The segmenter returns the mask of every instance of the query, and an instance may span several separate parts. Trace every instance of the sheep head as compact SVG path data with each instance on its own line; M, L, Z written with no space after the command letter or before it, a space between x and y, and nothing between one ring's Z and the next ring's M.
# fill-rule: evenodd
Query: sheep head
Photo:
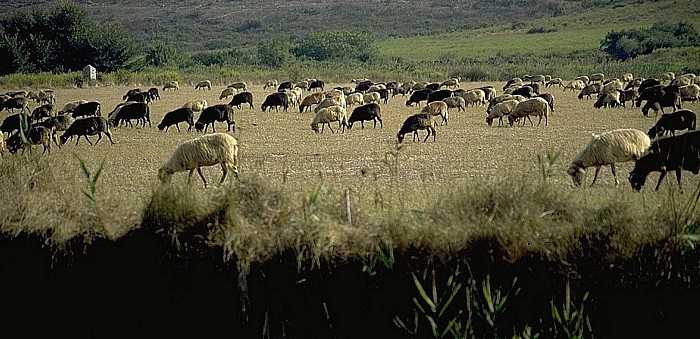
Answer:
M567 172L572 178L572 180L575 186L581 186L582 183L585 175L585 170L582 168L574 164L573 164L568 168Z

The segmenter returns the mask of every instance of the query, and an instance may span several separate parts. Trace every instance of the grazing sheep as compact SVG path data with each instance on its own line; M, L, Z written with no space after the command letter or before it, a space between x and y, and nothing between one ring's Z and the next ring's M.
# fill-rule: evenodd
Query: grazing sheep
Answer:
M150 101L158 100L161 99L158 89L154 87L147 89L147 92L150 98Z
M82 104L87 103L87 101L83 100L76 100L78 101L73 101L65 104L61 110L59 110L58 115L61 115L71 113L74 111L76 107Z
M482 105L486 103L485 94L486 93L482 90L478 89L473 89L475 90L469 90L462 93L462 97L465 101L465 105L467 106L472 105L472 106L476 106L477 104Z
M289 102L287 95L283 92L277 92L275 93L269 94L263 102L261 106L262 111L265 112L268 107L275 107L276 110L281 106L285 112L288 112Z
M269 88L276 88L279 84L278 80L276 79L270 79L269 81L268 79L263 87L264 90L266 90Z
M489 100L489 104L487 107L487 114L490 113L490 112L494 105L495 105L504 101L509 100L513 100L522 101L526 99L526 98L520 95L503 94L500 96L494 97L493 99Z
M641 101L646 101L645 105L642 108L642 112L644 116L648 116L648 112L650 108L655 110L655 116L658 116L658 111L660 110L664 113L663 107L672 107L674 111L681 108L681 99L678 86L668 86L658 85L647 88L642 92L639 95L635 102L635 106L638 107L641 105Z
M15 130L19 130L21 126L24 126L23 130L29 127L31 119L30 116L24 113L17 113L10 115L5 118L0 125L0 130L4 133L12 134Z
M620 95L620 91L616 90L616 91L605 93L600 94L597 99L593 106L595 108L608 107L612 108L621 106Z
M503 126L503 117L509 115L517 105L521 101L513 99L509 99L498 103L493 106L488 110L488 114L486 118L486 122L489 127L491 126L494 119L499 117L499 126Z
M645 79L639 84L638 89L638 93L643 93L647 88L654 87L662 84L661 83L660 81L656 79Z
M38 125L29 128L25 135L28 145L43 145L43 154L47 152L50 154L51 150L51 142L53 141L60 149L60 144L58 143L56 135L53 129ZM25 145L22 140L19 131L9 137L6 142L8 151L14 154L20 149L24 150ZM30 151L31 153L31 146Z
M233 96L232 100L230 101L228 105L232 107L235 106L239 109L241 109L241 105L245 103L248 103L250 109L254 109L253 98L253 97L252 93L245 91L244 91Z
M324 108L320 109L316 114L310 125L312 130L316 133L319 133L318 125L321 124L321 128L320 133L323 133L324 128L326 123L333 134L334 132L331 127L330 123L336 121L339 123L338 129L342 128L343 134L348 123L347 113L343 107L339 106L332 106Z
M418 136L417 130L426 130L427 134L423 142L425 142L432 133L434 141L436 141L436 136L435 123L432 117L432 115L419 113L409 116L404 122L401 128L397 134L398 143L402 143L404 139L405 134L413 132L413 141L415 141Z
M442 101L432 101L427 104L421 111L420 113L427 114L434 116L442 116L441 126L443 122L447 126L448 116L448 107L446 103Z
M278 87L277 88L277 92L281 92L286 89L291 89L293 88L293 84L291 82L287 81L280 83Z
M679 110L672 113L662 115L654 126L650 128L647 134L651 139L662 136L667 133L675 137L675 131L687 129L688 131L692 131L696 129L696 114L689 110Z
M314 80L316 81L311 81L309 84L309 91L314 91L312 90L318 89L323 92L325 85L324 81L320 80Z
M375 103L370 103L355 108L350 116L348 120L348 131L352 128L354 122L360 121L363 129L364 127L364 121L372 120L374 123L374 128L376 128L377 119L380 123L380 127L384 128L383 127L383 123L381 117L381 110L379 105Z
M71 136L77 135L76 146L78 143L81 136L85 138L91 146L93 143L87 138L89 136L98 134L98 138L95 144L99 143L102 137L102 132L106 135L112 144L114 144L112 139L108 121L104 118L99 116L91 116L74 120L60 138L60 144L64 144Z
M141 102L133 102L124 105L116 109L108 118L108 120L113 126L118 127L122 121L126 121L126 123L133 128L133 124L130 120L137 120L137 127L139 122L141 122L144 129L147 121L150 127L152 127L150 117L150 109L148 104Z
M545 76L543 75L532 75L531 77L530 75L528 80L529 80L531 84L538 83L542 83L544 86L545 82Z
M578 80L581 81L586 85L590 82L590 78L588 76L582 75L584 76L579 76L574 79L574 80Z
M582 90L586 86L584 82L580 80L574 80L570 82L564 87L563 91L565 91L568 89L572 91L578 91Z
M148 103L151 101L151 97L149 93L147 92L138 92L134 93L130 93L124 97L126 101L137 102Z
M534 88L528 85L527 85L516 89L511 92L512 95L521 95L527 98L531 98L537 95L537 93Z
M682 135L658 139L652 144L647 153L635 162L634 168L630 174L628 179L632 187L635 191L640 191L644 184L649 173L653 171L661 172L655 189L658 190L668 171L675 171L676 177L679 187L680 192L682 193L681 177L682 170L686 170L696 175L700 172L700 132L694 131Z
M602 88L602 83L595 82L587 85L582 89L578 95L578 99L581 100L585 96L589 99L591 99L592 94L599 94Z
M294 87L296 87L300 88L305 91L308 91L309 87L309 82L304 80L296 83Z
M560 87L565 87L565 86L562 79L560 78L553 78L545 84L546 89L547 88L551 86L557 85Z
M310 94L303 98L303 99L299 105L299 109L300 113L303 113L307 108L311 111L311 106L319 103L323 101L325 97L325 94L321 92L316 92ZM362 94L358 93L357 93L361 98ZM348 104L350 104L349 101Z
M50 104L54 104L56 100L54 94L52 90L40 90L36 93L35 102L40 103Z
M420 106L420 101L427 101L428 97L428 96L432 91L432 90L425 88L424 89L414 90L405 104L407 106L412 106L414 103Z
M72 118L76 118L88 116L101 116L101 106L98 102L92 101L94 102L89 102L81 104L76 107L75 108L72 113Z
M347 106L359 105L363 105L364 103L364 98L363 94L358 92L353 92L355 93L350 93L346 98L346 102Z
M381 99L381 97L379 93L375 92L368 92L363 95L363 102L366 103L380 103Z
M189 125L188 130L189 132L194 124L193 118L194 114L191 108L181 107L169 112L165 114L161 122L157 127L161 131L165 130L166 133L170 126L175 125L179 133L180 132L179 125L180 122L185 122Z
M210 106L203 110L195 125L195 130L198 132L206 132L210 123L214 133L216 133L215 126L215 122L227 122L227 131L232 131L232 125L235 133L235 121L233 118L233 110L231 106L224 104L217 104L219 105Z
M179 85L178 81L167 81L163 86L163 91L170 90L179 90Z
M464 98L460 96L452 96L454 97L450 97L442 99L442 101L446 103L449 109L450 108L457 108L459 112L460 111L465 111L466 109L466 102Z
M43 126L52 129L57 132L60 131L66 131L70 126L74 120L70 115L59 115L57 116L51 117L43 121L36 123L35 125Z
M700 86L696 84L690 84L692 85L688 85L679 87L679 91L680 95L682 101L689 101L696 102L700 101Z
M436 90L428 94L427 101L428 102L440 101L445 98L452 97L454 94L452 90L446 89L442 89L444 90Z
M529 121L534 128L534 123L531 121L530 116L533 115L539 116L539 120L538 125L539 126L543 117L544 117L545 121L545 126L548 126L549 104L545 99L539 97L535 97L519 102L513 110L508 116L508 123L512 126L514 121L521 117L525 118Z
M505 91L508 88L515 87L513 86L521 87L523 84L523 80L520 78L513 78L509 80L508 80L501 90Z
M593 134L589 142L574 158L567 172L572 177L573 183L577 186L581 186L583 182L586 168L596 166L596 170L591 187L597 179L601 166L610 165L611 169L616 185L619 185L619 181L616 175L615 163L625 162L639 159L649 149L651 142L649 137L641 131L633 129L617 129L597 135Z
M600 93L601 94L612 92L619 90L623 90L624 88L624 84L620 81L611 81L607 83L601 88Z
M640 87L641 83L646 79L642 78L636 78L631 80L630 80L625 87L624 90L627 90L632 89L636 87Z
M624 107L626 107L626 102L629 101L634 102L638 95L638 93L636 89L632 88L633 89L621 90L622 91L618 90L620 94L620 104Z
M319 104L314 107L314 113L318 113L321 109L333 106L341 106L344 110L347 107L345 99L342 95L340 96L330 96L327 94L325 99L322 100Z
M675 79L675 74L672 72L663 72L659 77L659 81L663 83L666 82L670 82Z
M204 99L196 99L185 102L182 106L182 107L189 108L194 112L200 112L207 108L208 104L206 100Z
M233 96L236 92L236 90L232 88L225 88L221 93L219 99L219 100L226 99L231 96Z
M430 83L425 86L426 89L430 89L434 91L435 91L439 90L440 86L440 83L436 83L436 82L434 83Z
M459 79L455 78L451 78L442 82L439 87L444 87L455 88L460 87Z
M223 173L219 184L223 183L229 171L232 171L237 178L239 161L238 154L238 142L234 137L225 133L215 133L198 137L192 140L186 141L179 145L166 163L161 166L158 172L158 177L162 184L170 183L173 174L177 172L189 170L188 183L190 183L193 172L196 168L203 182L205 187L207 187L207 182L201 171L201 166L212 166L220 163Z
M14 109L19 109L22 113L26 109L28 114L31 112L29 108L29 99L22 97L12 97L0 103L0 112L7 109L10 113L14 113Z
M31 118L32 121L39 121L45 118L53 117L54 113L54 105L52 104L45 104L40 106L39 106L32 111Z
M211 90L212 86L211 81L209 80L199 81L195 86L195 90L200 89L206 89Z
M680 76L671 81L670 85L675 86L679 86L679 87L693 84L693 78L692 78L688 76Z
M589 81L588 83L594 82L598 82L602 83L604 81L605 77L603 73L594 73L589 77Z
M239 91L247 91L247 84L244 82L236 82L227 86L227 88L231 88L235 89Z

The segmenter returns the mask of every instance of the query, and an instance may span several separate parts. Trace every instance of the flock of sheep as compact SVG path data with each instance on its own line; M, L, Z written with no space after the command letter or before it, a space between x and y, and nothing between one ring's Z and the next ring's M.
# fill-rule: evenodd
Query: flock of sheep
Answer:
M381 106L398 95L405 97L407 110L416 105L420 111L407 117L396 135L397 142L403 142L406 134L412 133L414 142L418 137L418 131L426 130L425 142L431 135L436 142L438 124L448 126L450 110L464 111L469 107L486 107L485 121L489 127L497 117L500 125L530 122L534 126L531 116L539 118L538 127L544 118L546 127L555 108L554 95L540 91L541 87L579 90L578 98L582 100L597 95L594 107L625 107L628 101L639 107L646 101L642 111L645 116L651 108L656 112L670 106L675 112L663 115L648 133L629 129L615 130L594 136L573 160L568 171L576 185L582 185L586 168L596 167L594 184L602 165L610 165L617 185L615 163L633 160L638 162L652 155L664 165L635 168L629 179L635 189L640 189L649 171L662 171L659 185L666 171L675 170L680 184L680 169L699 172L700 147L691 136L697 132L674 136L677 130L695 131L696 118L692 111L681 109L682 101L700 101L700 79L691 73L676 77L671 73L665 73L657 79L638 79L627 73L619 79L606 79L602 73L577 78L564 85L563 79L542 75L527 75L509 80L497 95L498 89L489 86L462 90L459 78L451 78L441 82L376 83L368 79L353 79L353 85L326 89L323 80L309 79L295 83L268 80L262 88L275 90L266 95L260 106L263 112L270 109L288 111L290 107L298 107L299 112L314 111L310 127L315 133L323 133L326 126L334 133L333 123L341 133L351 129L355 122L372 121L375 129L378 121L383 128ZM103 117L101 103L83 101L69 102L56 111L54 92L47 90L34 92L16 91L0 96L0 112L8 110L11 114L0 123L2 134L0 151L8 150L12 153L31 145L42 145L45 152L50 152L52 143L59 147L75 136L77 145L81 137L93 145L88 136L98 135L97 144L104 134L113 143L110 127L139 125L151 127L150 103L161 98L157 87L145 90L131 89L122 97L123 101ZM220 164L223 172L222 183L230 170L238 176L238 141L228 133L216 133L215 122L226 123L228 132L235 133L234 108L239 109L246 103L251 110L255 107L253 95L245 82L237 82L224 89L219 96L220 100L232 98L228 104L209 105L205 99L193 99L166 113L157 128L164 132L174 125L179 133L182 122L204 135L181 144L158 172L159 179L165 184L175 172L189 171L188 182L196 169L206 187L207 182L199 168ZM181 87L176 80L163 84L162 91L177 91ZM211 81L205 80L195 84L195 90L212 90ZM28 104L32 101L41 105L30 111ZM685 143L680 146L673 140L682 139ZM210 125L214 134L206 134Z

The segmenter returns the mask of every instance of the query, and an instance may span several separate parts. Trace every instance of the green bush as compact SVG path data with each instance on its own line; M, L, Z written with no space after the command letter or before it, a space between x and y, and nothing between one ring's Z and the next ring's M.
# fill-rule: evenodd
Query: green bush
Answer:
M700 36L692 24L685 22L680 22L673 24L662 22L657 22L650 29L633 30L613 31L609 32L601 43L601 48L610 56L618 60L626 60L641 55L651 54L654 50L662 48L695 47L700 46Z

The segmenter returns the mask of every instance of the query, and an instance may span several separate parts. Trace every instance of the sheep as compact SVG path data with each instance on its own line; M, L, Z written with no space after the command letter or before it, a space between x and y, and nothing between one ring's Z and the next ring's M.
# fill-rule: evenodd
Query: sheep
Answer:
M612 107L617 107L621 106L620 91L616 90L611 92L600 94L593 106L595 108L608 107L614 108Z
M58 115L66 114L71 113L75 110L76 107L82 104L87 103L87 101L83 100L76 100L78 101L73 101L65 104L61 110L59 110Z
M358 92L355 92L348 95L347 94L346 100L347 106L357 105L361 105L360 106L364 104L364 98L363 94Z
M22 97L13 97L15 98L10 98L0 103L0 112L7 109L10 113L14 113L14 109L20 109L21 113L26 109L28 114L30 113L29 104L29 99Z
M314 80L316 81L311 81L309 84L309 92L318 88L321 92L322 90L323 92L325 85L324 81L320 80Z
M227 123L227 130L231 131L235 132L235 121L233 118L233 109L229 105L223 104L217 104L219 105L210 106L203 110L195 125L195 130L199 132L206 132L210 123L214 133L216 133L215 126L214 127L216 121Z
M659 108L664 114L663 107L672 107L674 111L681 108L681 99L678 86L668 86L658 85L647 88L642 92L639 95L635 102L635 106L639 107L642 101L646 101L645 105L642 108L642 112L644 116L648 116L648 112L650 108L654 109L656 115L658 115Z
M405 137L405 134L413 132L413 140L415 143L415 140L418 135L417 130L426 130L427 134L423 142L426 142L429 137L432 133L434 141L436 141L436 136L435 123L432 117L433 115L420 113L409 116L403 123L401 128L397 134L397 139L398 143L402 143Z
M602 83L604 81L605 77L603 73L593 73L589 78L589 84L593 82L598 82Z
M636 87L639 87L641 84L645 79L643 78L635 78L631 80L630 80L625 87L624 90L627 90L632 89Z
M460 87L459 79L455 78L451 78L442 82L439 87L446 87L453 88Z
M235 82L227 86L227 88L231 88L235 89L239 91L247 91L247 84L244 82Z
M554 78L545 83L545 87L549 87L552 86L557 85L560 87L565 87L562 79L560 78Z
M419 107L420 105L420 101L424 101L425 100L427 101L428 96L432 91L432 90L425 88L424 89L414 90L413 92L405 104L407 106L412 106L415 102Z
M442 99L454 96L454 94L452 90L446 89L442 89L444 90L436 90L428 94L427 101L428 102L441 101Z
M679 86L679 87L693 84L693 78L686 76L676 77L673 81L671 81L670 85L675 86Z
M634 78L633 74L628 72L629 73L624 73L620 79L623 82L628 82L633 80Z
M565 86L564 87L563 91L565 91L568 89L572 91L579 91L583 89L586 86L584 82L580 80L574 80L570 82Z
M659 139L654 142L647 153L635 162L634 168L630 174L628 179L632 187L635 191L640 191L646 181L648 174L653 171L661 172L655 189L658 190L668 171L674 170L679 187L680 192L682 193L681 176L682 170L686 170L696 175L700 172L700 132L694 131L677 136Z
M554 113L555 106L555 102L554 97L552 94L548 93L542 93L537 95L537 96L546 100L549 106L549 111L550 115Z
M151 97L149 93L147 92L137 92L135 93L129 93L124 97L126 101L148 103L151 101Z
M287 81L280 83L278 87L277 88L277 92L281 92L286 89L292 89L293 85L291 82Z
M71 136L77 135L78 137L76 144L77 145L81 136L85 138L91 146L93 143L89 140L87 136L92 135L99 135L95 145L102 139L102 132L106 135L112 144L116 143L112 140L108 122L105 118L98 116L90 116L83 118L74 120L60 138L60 144L63 145Z
M590 78L588 76L582 75L584 76L579 76L574 79L574 80L578 80L583 82L586 86L590 81Z
M294 87L296 87L300 88L305 91L308 91L309 87L309 82L304 80L296 83Z
M170 126L175 125L179 133L181 132L179 128L179 122L185 122L189 125L188 130L189 132L194 124L193 118L194 114L191 108L181 107L169 112L165 114L160 124L157 125L157 128L161 131L165 130L166 133Z
M201 166L212 166L220 163L222 170L222 176L219 184L223 183L229 171L232 171L238 179L238 172L239 161L238 152L238 142L234 137L225 133L215 133L198 137L180 144L173 153L168 161L161 166L158 171L158 177L162 184L170 183L173 173L189 170L188 183L189 184L194 171L196 169L206 188L208 184L201 170Z
M533 97L537 95L537 93L533 87L529 86L523 86L521 87L516 89L511 92L512 95L521 95L527 98L529 98Z
M196 99L185 102L182 106L182 107L189 108L194 112L200 112L207 108L208 106L208 102L204 99Z
M94 102L89 102L81 104L75 107L72 113L72 118L77 118L87 116L101 116L101 106L98 102L92 101Z
M504 92L507 88L514 87L514 86L521 87L523 84L523 80L519 78L513 78L509 80L508 80L502 89L503 89Z
M530 121L532 126L535 124L530 120L530 115L535 115L539 116L539 120L538 125L539 126L543 117L545 118L545 126L548 126L549 104L545 99L539 97L535 97L519 102L513 110L508 116L508 120L511 127L515 120L521 117L526 118Z
M263 102L261 106L262 111L265 112L268 107L275 107L276 109L281 105L286 113L288 111L289 103L288 98L286 94L282 92L277 92L275 93L269 94Z
M420 113L427 114L434 116L442 116L441 126L443 122L447 126L448 116L448 107L446 103L442 101L431 101L422 109Z
M24 130L29 127L31 119L30 116L24 113L16 113L11 115L10 115L5 118L0 125L0 131L10 134L16 130L20 129L21 126ZM2 138L1 134L0 138Z
M578 99L581 100L585 96L589 99L591 99L591 95L600 93L600 92L602 88L602 84L597 82L585 86L580 92L578 95Z
M52 104L46 104L39 106L32 111L31 118L32 121L39 121L44 118L48 118L53 116L54 114L54 105Z
M601 94L612 92L619 90L623 90L624 86L624 84L620 81L612 81L607 83L601 88L600 93Z
M545 84L545 76L543 75L533 75L529 77L529 80L531 84L536 83L540 83Z
M679 87L679 91L680 95L682 101L689 101L696 102L700 101L700 86L696 84L690 84L692 85L683 86Z
M299 105L299 112L302 113L308 108L311 109L311 106L319 103L324 100L325 96L324 93L320 92L316 92L310 94L303 98L303 99ZM361 98L362 94L358 93L357 93ZM348 104L350 104L349 101Z
M233 96L236 92L236 90L232 88L225 88L221 93L219 99L219 100L226 99L231 96Z
M615 163L624 162L640 159L651 145L651 140L644 132L634 129L617 129L597 135L593 134L589 142L573 159L567 173L572 177L573 183L577 186L581 186L583 182L586 168L591 167L596 167L594 178L591 187L596 182L601 166L610 165L613 176L615 180L615 184L619 186L619 181L616 175Z
M150 98L150 101L158 100L161 99L158 89L154 87L147 89L147 92Z
M672 72L663 72L659 77L659 81L663 83L666 82L670 82L675 79L675 74Z
M675 131L687 129L688 131L692 131L696 129L696 114L689 110L679 110L672 113L662 115L654 126L650 128L647 134L651 139L662 136L667 133L675 137Z
M426 89L432 89L430 90L435 91L439 90L440 86L440 83L433 82L435 83L430 83L425 86Z
M56 135L53 129L38 125L30 127L25 133L25 137L28 145L43 145L43 150L42 154L47 153L45 152L51 153L51 142L53 141L60 149L60 144L58 143ZM8 151L14 154L20 149L24 149L25 145L21 137L19 131L9 137L6 142Z
M278 80L276 79L270 79L269 81L268 79L263 87L264 91L265 90L269 88L276 88L279 84Z
M321 101L318 105L314 107L314 113L318 113L321 109L333 106L340 106L345 109L346 109L346 102L343 96L330 96L326 95L326 98Z
M637 90L633 88L632 89L622 90L617 90L620 94L620 104L624 107L626 107L626 102L628 101L632 101L632 102L637 98L638 94Z
M136 94L141 93L141 89L139 88L134 88L136 89L132 89L128 90L122 98L123 100L128 101L129 101L128 98Z
M449 109L450 108L457 108L459 112L460 111L465 111L466 109L466 102L463 97L457 96L452 96L454 97L450 97L442 99L442 101L446 103Z
M491 86L485 86L483 87L475 88L484 91L485 95L485 100L488 101L497 96L497 92L495 88Z
M179 85L178 81L169 81L164 84L162 89L163 91L170 90L179 90Z
M35 101L38 103L53 104L54 104L56 100L54 94L52 90L41 90L37 92Z
M366 103L380 103L381 97L379 93L375 92L368 92L363 95L363 102Z
M510 99L498 103L491 107L486 118L486 122L489 127L491 126L494 119L499 117L499 126L503 126L503 117L509 115L517 105L520 100Z
M194 86L195 90L200 89L206 89L211 90L212 86L211 81L209 80L204 80L199 82Z
M376 128L377 119L380 123L380 127L384 128L383 127L383 123L381 117L381 110L379 105L375 103L370 103L355 108L352 113L348 119L348 131L352 128L354 122L360 121L363 129L364 127L364 121L372 120L374 123L374 128Z
M66 131L70 126L74 120L70 115L59 115L54 117L50 117L43 121L39 122L33 125L45 126L44 127L50 128L57 132L60 131Z
M312 130L316 133L319 133L318 125L321 124L321 128L320 133L323 133L324 128L326 123L333 134L334 132L331 127L330 123L336 121L339 123L338 129L342 128L343 134L348 123L347 113L343 107L339 106L332 106L324 108L320 109L316 114L310 125Z
M638 89L638 93L643 93L647 88L654 87L662 84L661 83L660 81L656 79L645 79L639 84Z
M483 90L475 89L476 90L472 90L466 91L462 93L462 97L465 101L465 105L467 106L471 105L475 106L478 104L485 104L486 100L485 99L485 93Z
M232 107L235 106L239 109L241 109L241 105L245 103L248 103L250 109L254 109L253 98L253 97L252 93L245 91L234 95L228 105Z
M137 121L137 127L139 122L142 122L142 126L144 129L147 121L150 127L152 127L150 117L150 109L147 103L139 102L132 102L117 108L108 118L108 120L113 126L118 127L121 121L125 120L127 124L133 127L131 120L136 119Z

